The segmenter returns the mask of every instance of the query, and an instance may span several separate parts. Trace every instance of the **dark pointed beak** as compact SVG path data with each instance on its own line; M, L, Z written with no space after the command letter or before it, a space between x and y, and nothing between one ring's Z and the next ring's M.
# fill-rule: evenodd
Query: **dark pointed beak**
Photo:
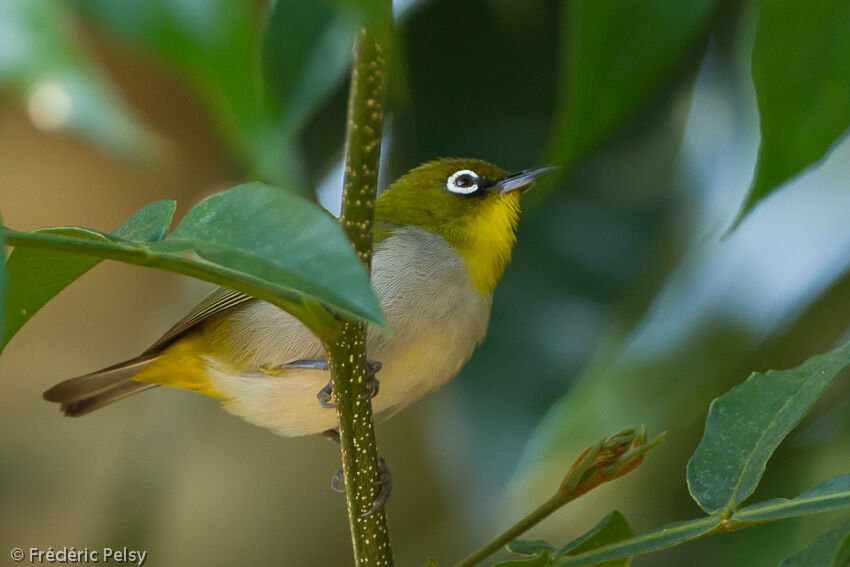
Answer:
M494 185L491 190L497 191L503 194L517 190L524 191L532 187L539 178L560 168L558 167L544 167L533 169L523 170L519 172L510 174L505 178Z

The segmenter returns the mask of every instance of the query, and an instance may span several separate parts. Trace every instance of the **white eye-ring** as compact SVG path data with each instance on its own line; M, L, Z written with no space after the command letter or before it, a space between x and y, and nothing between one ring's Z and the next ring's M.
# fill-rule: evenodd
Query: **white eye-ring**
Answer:
M447 181L447 187L450 192L461 194L470 194L478 190L479 176L473 171L464 169L466 170L460 170L452 174Z

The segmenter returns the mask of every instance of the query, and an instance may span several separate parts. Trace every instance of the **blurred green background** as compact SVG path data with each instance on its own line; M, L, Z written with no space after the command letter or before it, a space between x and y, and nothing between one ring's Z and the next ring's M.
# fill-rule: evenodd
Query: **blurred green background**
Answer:
M709 403L755 370L790 367L846 338L850 314L850 144L840 142L825 161L773 194L728 235L751 182L759 144L759 115L749 66L759 3L704 0L676 13L677 1L615 2L623 29L603 26L581 11L585 2L485 0L422 0L393 3L398 27L381 184L438 155L480 157L510 169L562 164L560 178L529 193L512 262L497 290L488 338L455 382L378 427L379 450L391 464L395 482L389 517L398 564L416 566L432 555L445 565L467 553L545 499L583 448L625 427L646 423L651 434L668 429L668 440L638 471L585 497L531 532L561 544L582 533L616 506L638 531L700 515L685 486L685 466L701 435ZM327 208L338 211L348 56L358 14L353 2L280 0L272 13L268 3L237 0L0 0L0 207L5 225L21 230L68 224L111 230L148 201L177 198L178 216L207 194L253 178L317 196ZM1 357L0 547L130 547L149 551L148 565L347 565L351 556L343 499L328 489L340 456L332 445L318 438L282 439L225 414L214 400L163 387L77 420L65 419L39 395L54 382L137 355L208 292L208 285L165 273L106 262L50 302L15 338ZM850 471L850 382L839 379L773 458L755 499L796 495L823 479ZM825 529L837 516L825 515L716 536L633 561L636 566L774 565ZM664 33L665 15L678 17L675 33ZM657 54L639 73L631 63ZM579 53L578 32L589 36Z

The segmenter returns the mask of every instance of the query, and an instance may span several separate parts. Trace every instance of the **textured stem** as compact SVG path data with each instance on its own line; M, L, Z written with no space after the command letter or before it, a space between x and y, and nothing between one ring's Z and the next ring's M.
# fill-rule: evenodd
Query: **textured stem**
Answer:
M326 344L330 365L332 386L338 405L340 440L347 504L356 566L392 566L393 559L385 513L380 509L365 517L382 488L380 482L381 473L376 445L371 404L366 387L367 371L366 342L367 330L364 324L344 320L340 334ZM372 22L361 31L354 52L349 99L345 151L345 169L341 216L341 222L362 261L369 268L371 263L373 240L374 206L376 197L386 90L387 52L386 36L390 7L387 1L385 20Z

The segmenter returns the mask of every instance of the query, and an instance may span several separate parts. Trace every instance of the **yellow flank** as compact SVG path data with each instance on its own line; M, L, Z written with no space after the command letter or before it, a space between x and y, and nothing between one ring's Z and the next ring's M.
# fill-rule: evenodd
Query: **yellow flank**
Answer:
M520 207L520 191L513 191L500 196L500 198L492 200L484 210L470 222L470 226L466 230L466 244L458 248L465 259L471 281L480 293L491 293L498 282L510 257L512 248L516 238L515 233Z
M210 352L208 342L204 338L198 335L192 335L180 339L165 349L157 359L133 376L134 380L187 389L214 397L221 397L209 381L206 374L204 362L200 355Z

